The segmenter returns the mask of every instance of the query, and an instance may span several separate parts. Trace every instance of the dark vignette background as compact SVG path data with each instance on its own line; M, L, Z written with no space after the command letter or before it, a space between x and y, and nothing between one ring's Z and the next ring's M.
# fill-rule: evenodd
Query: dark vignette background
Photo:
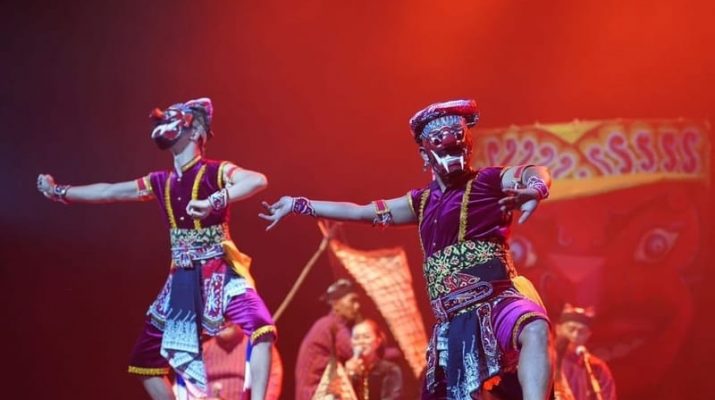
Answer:
M8 397L68 399L75 398L131 399L144 396L138 383L125 373L127 356L148 305L165 279L168 258L166 229L154 203L66 207L45 201L35 190L36 173L47 172L68 183L127 180L170 165L170 154L159 152L149 140L149 109L193 97L210 96L216 105L215 137L207 155L266 173L270 183L267 192L233 207L233 236L240 248L254 257L254 273L268 306L275 310L321 238L312 220L293 218L268 235L256 215L260 201L291 194L365 202L375 198L398 196L427 180L405 123L414 111L431 102L458 97L474 97L480 102L484 127L580 119L688 117L714 119L715 46L714 7L709 1L449 1L265 1L135 1L19 2L2 5L0 133L0 236L0 290L2 294L5 392ZM711 278L712 231L707 231L699 258L707 266L692 288L697 299L696 322L687 347L674 363L669 379L651 393L630 393L630 398L700 398L711 390L713 292L705 285ZM280 322L280 347L287 370L283 398L292 398L294 364L298 345L311 323L326 311L316 298L332 279L328 260L323 258ZM418 241L412 230L375 231L368 227L349 226L346 233L353 247L406 246L415 278L415 289L425 306ZM692 193L707 200L710 193ZM702 216L709 226L711 213Z

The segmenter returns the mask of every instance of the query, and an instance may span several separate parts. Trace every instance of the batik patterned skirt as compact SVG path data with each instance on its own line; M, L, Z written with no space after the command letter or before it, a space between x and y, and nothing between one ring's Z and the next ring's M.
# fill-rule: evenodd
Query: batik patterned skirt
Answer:
M425 273L433 310L438 321L434 326L428 349L423 399L449 399L458 400L480 398L481 391L492 389L499 381L501 376L516 369L519 353L519 335L527 324L538 319L549 320L543 307L525 296L514 287L512 280L516 276L506 248L494 242L473 242L469 241L450 246L428 258L425 264Z

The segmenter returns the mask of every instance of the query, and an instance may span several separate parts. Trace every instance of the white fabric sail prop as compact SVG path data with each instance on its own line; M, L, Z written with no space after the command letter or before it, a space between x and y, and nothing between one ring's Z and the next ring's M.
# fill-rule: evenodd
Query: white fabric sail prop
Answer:
M312 400L358 400L346 371L341 363L332 358L325 370L322 376ZM339 390L340 394L331 392L335 390Z

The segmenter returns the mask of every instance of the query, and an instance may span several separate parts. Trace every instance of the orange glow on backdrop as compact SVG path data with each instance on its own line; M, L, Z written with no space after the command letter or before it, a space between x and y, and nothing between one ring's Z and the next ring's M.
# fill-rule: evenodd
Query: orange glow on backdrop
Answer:
M704 122L687 120L612 120L529 126L482 130L476 142L479 152L474 164L538 164L550 166L554 180L550 198L526 225L517 227L512 238L512 250L516 264L537 286L552 317L557 319L565 303L595 308L594 337L588 345L595 354L607 361L613 370L619 393L630 395L647 391L665 379L679 352L687 346L687 338L694 324L696 286L693 281L704 274L706 260L713 254L706 246L707 224L698 217L709 214L703 196L691 195L705 190L710 178L710 125Z
M251 270L270 309L277 308L322 236L311 220L291 217L269 234L257 216L261 200L271 201L284 194L361 202L398 196L428 181L406 123L411 114L432 101L474 96L481 108L481 129L574 120L610 120L616 118L714 120L715 89L715 3L710 1L516 1L494 0L441 2L397 0L349 3L324 0L282 1L128 2L14 2L3 12L3 77L0 147L4 193L0 198L2 285L7 320L3 335L12 361L8 397L91 398L102 392L109 399L142 398L142 387L123 371L146 308L164 280L168 261L166 229L155 205L60 206L48 202L34 190L37 173L45 172L68 184L129 180L172 165L170 155L158 151L150 140L149 110L185 99L209 95L215 104L215 138L208 145L208 155L263 172L270 178L268 191L233 207L232 233L238 246L255 260ZM659 304L644 290L630 292L618 307L630 307L627 298L668 313L686 309L679 283L682 264L699 273L685 274L692 305L689 328L637 360L639 366L663 357L663 371L642 370L649 378L632 375L619 366L614 373L625 398L676 399L697 396L710 390L706 366L714 355L711 317L715 294L709 288L713 244L710 184L668 183L664 186L590 196L581 201L616 210L627 225L645 227L653 217L684 227L677 245L682 262L665 263L644 282L663 289ZM328 310L317 298L332 280L327 259L322 259L280 321L279 347L284 367L283 399L291 398L296 350L309 325ZM604 225L609 216L579 213L582 208L555 201L544 206L523 233L539 224L573 231L579 242L592 240L595 231L614 245L601 255L620 272L620 261L642 237ZM350 246L361 250L404 246L412 271L413 287L426 324L432 322L421 276L419 244L413 229L380 230L346 225ZM636 271L620 280L603 280L600 287L620 293L626 283L640 284ZM676 331L687 325L667 326L663 317L658 328ZM659 384L640 384L662 374Z

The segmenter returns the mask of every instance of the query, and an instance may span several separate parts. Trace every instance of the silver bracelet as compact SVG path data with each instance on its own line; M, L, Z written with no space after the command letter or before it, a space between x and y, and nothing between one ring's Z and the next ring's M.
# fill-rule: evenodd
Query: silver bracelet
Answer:
M55 185L51 192L51 199L54 201L59 202L66 205L70 203L66 199L68 189L72 186L69 185Z
M208 198L210 205L214 212L219 212L224 209L228 206L228 190L224 188L210 195Z
M540 201L549 197L549 189L543 179L537 176L531 176L528 180L526 186L527 188L532 189L536 191Z
M316 212L311 203L310 200L304 197L293 197L292 202L291 211L296 214L303 215L309 215L317 218Z

